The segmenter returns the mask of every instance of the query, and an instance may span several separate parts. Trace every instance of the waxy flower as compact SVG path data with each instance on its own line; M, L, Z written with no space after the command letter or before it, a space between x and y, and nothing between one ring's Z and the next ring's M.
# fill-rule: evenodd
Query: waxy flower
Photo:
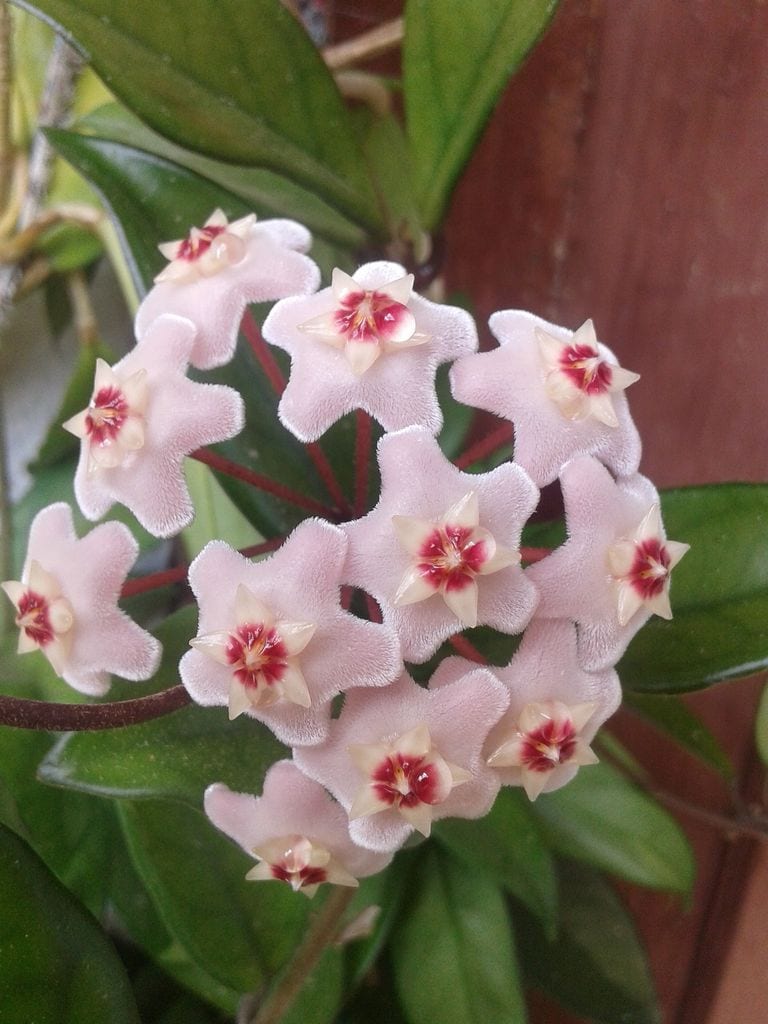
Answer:
M186 377L189 355L196 334L192 322L170 314L156 319L139 344L111 368L99 359L96 371L93 394L88 407L63 425L82 440L81 455L75 478L75 493L81 509L87 518L97 520L117 501L127 506L150 533L163 537L173 535L191 522L194 512L182 470L183 459L197 448L232 437L242 429L244 414L242 399L231 387L194 383Z
M312 292L319 286L320 276L316 264L303 253L311 246L311 235L295 221L275 219L258 222L253 214L230 223L221 210L216 210L202 228L192 228L188 238L160 245L161 252L172 262L156 277L156 283L139 307L135 322L136 337L141 341L155 319L162 314L171 313L186 317L196 325L197 333L190 355L190 363L201 370L226 364L234 355L240 321L248 303L270 301L287 296Z
M126 526L115 522L101 524L80 540L76 537L70 507L63 502L44 508L34 519L30 529L27 554L21 581L6 581L2 588L16 608L16 623L20 629L18 651L24 653L39 649L49 660L55 672L77 691L93 696L101 696L109 689L111 673L133 681L147 679L155 672L159 661L160 646L157 640L135 623L117 607L122 585L138 552L138 546Z
M401 665L398 639L389 627L359 619L341 608L339 597L347 540L342 530L321 520L311 519L301 524L274 555L254 564L221 541L212 541L190 565L189 581L200 608L199 635L192 643L194 649L183 656L180 666L182 682L199 704L229 706L230 719L244 712L264 722L287 744L315 744L327 737L331 698L344 689L387 685L398 675Z
M499 788L498 774L487 766L481 752L489 731L505 711L510 698L505 688L488 670L475 667L458 680L435 691L422 689L405 672L397 682L381 690L357 690L347 695L340 717L332 722L329 740L321 746L293 750L296 763L305 773L327 787L350 814L350 833L354 841L372 850L393 851L416 829L428 835L432 821L448 816L479 817L488 812Z
M355 845L349 837L346 815L321 786L303 775L291 761L280 761L272 766L265 777L263 795L259 798L246 794L232 792L222 784L214 784L206 790L204 804L206 813L214 825L260 861L245 877L250 880L279 880L311 898L322 883L356 887L358 878L374 874L383 869L392 858L387 854L375 853Z
M490 669L510 693L509 709L490 732L484 750L490 766L497 770L502 784L523 786L530 799L559 788L571 780L580 766L598 761L589 746L599 727L620 706L621 690L617 675L612 669L594 673L586 672L578 662L576 627L569 621L535 619L525 631L520 645L507 667ZM453 683L474 666L466 659L451 657L441 662L430 683L431 690Z
M617 483L605 467L586 455L566 464L561 474L568 538L565 544L526 571L542 594L537 616L549 619L569 618L578 624L580 660L585 669L594 671L614 665L632 638L653 613L671 616L668 597L671 570L689 546L666 540L659 512L659 496L651 482L639 475Z
M315 441L339 418L357 407L370 413L389 432L417 423L435 434L442 426L442 416L435 392L435 372L439 365L477 349L477 335L473 320L463 309L433 303L412 292L413 279L400 265L383 261L362 265L352 278L336 269L332 286L310 296L285 299L274 306L263 326L264 338L291 355L291 375L277 411L284 425L302 441Z
M621 477L636 473L640 459L640 439L629 413L624 389L638 379L638 375L620 368L610 350L598 342L590 319L575 332L553 325L527 312L511 310L494 313L489 322L501 345L498 349L461 358L451 369L451 383L455 398L514 422L515 432L514 460L526 469L540 487L556 479L563 464L576 455L593 454Z
M463 474L445 458L434 438L425 429L416 427L382 437L378 447L383 491L379 503L368 515L343 527L351 541L346 580L372 594L399 635L405 660L419 662L428 659L441 642L468 625L485 624L512 634L526 628L538 596L518 565L521 528L536 506L538 492L520 466L504 465L486 474Z

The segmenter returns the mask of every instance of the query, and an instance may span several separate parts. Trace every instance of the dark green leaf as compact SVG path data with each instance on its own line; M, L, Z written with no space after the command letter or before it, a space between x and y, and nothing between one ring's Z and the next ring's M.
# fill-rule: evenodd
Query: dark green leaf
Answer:
M548 940L538 920L521 908L515 914L516 932L525 981L547 993L572 1011L600 1024L660 1024L660 1016L644 952L628 915L615 894L597 873L571 863L564 863L560 866L561 914L557 940Z
M768 686L766 686L763 691L756 719L755 727L756 743L759 754L764 763L768 765Z
M214 6L207 0L167 0L163 4L142 0L117 5L111 0L23 0L25 5L49 18L72 35L110 89L157 132L187 148L237 164L256 165L284 174L317 192L360 223L376 227L378 218L370 187L363 174L359 152L348 115L328 68L298 22L278 0L219 0Z
M31 849L11 831L0 825L0 1012L7 1021L53 1024L140 1024L128 981L113 948L92 917L54 877Z
M428 254L424 249L427 239L421 224L414 188L413 173L408 146L399 121L391 114L370 118L365 138L364 151L387 224L387 230L390 238L412 249L416 262L421 263Z
M733 765L715 737L692 711L676 695L654 694L628 691L625 696L625 704L655 725L691 754L728 779L732 778L734 773Z
M468 870L481 871L506 889L539 918L548 934L554 929L557 911L557 896L553 858L541 835L539 826L522 791L507 788L501 791L490 813L480 820L446 819L436 824L433 835L466 864Z
M663 518L669 538L690 543L691 549L673 572L671 594L674 619L670 622L654 617L637 635L617 668L626 689L648 692L680 692L700 688L721 680L747 676L768 666L768 514L768 485L728 484L670 490L662 495Z
M514 1024L525 1021L525 1009L518 981L513 938L502 892L483 874L469 872L463 863L455 860L437 846L427 849L413 877L413 889L405 911L396 926L391 947L396 987L406 1015L411 1024L434 1021L444 1024L476 1024L480 1021L496 1021Z
M468 159L474 144L507 80L544 29L554 9L556 0L444 0L440 4L424 0L407 0L403 52L403 79L408 136L422 213L427 227L433 230L439 222L457 176Z
M200 967L223 985L242 994L256 989L283 964L301 935L310 902L283 884L246 882L245 875L254 862L218 832L200 812L180 804L150 801L121 805L121 818L136 868L143 879L168 930Z
M692 886L695 868L691 850L681 829L670 815L608 765L599 764L582 769L570 783L561 789L539 797L534 806L546 838L555 850L641 885L687 893Z

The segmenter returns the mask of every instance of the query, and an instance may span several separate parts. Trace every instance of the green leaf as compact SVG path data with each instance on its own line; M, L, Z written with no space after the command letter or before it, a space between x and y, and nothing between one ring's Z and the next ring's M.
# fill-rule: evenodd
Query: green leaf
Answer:
M420 219L413 181L413 171L406 139L399 121L390 113L369 120L364 143L364 152L386 221L388 234L393 240L413 246L416 263L423 263L427 255L424 246L428 244Z
M285 962L302 933L310 902L283 884L246 882L245 875L254 862L222 835L200 812L174 802L148 801L120 805L121 818L133 860L169 932L204 971L221 984L240 993L254 991Z
M691 850L683 832L670 815L608 765L598 764L581 770L568 785L552 793L542 795L533 805L546 839L558 853L583 861L645 887L688 893L693 883L695 866Z
M557 894L553 858L541 835L541 830L530 809L527 799L521 791L505 788L500 792L490 813L480 820L447 819L435 824L434 836L469 868L481 871L501 885L539 918L548 934L554 929L557 915Z
M476 1024L480 1021L502 1021L506 1024L518 1024L526 1019L523 998L519 985L513 939L503 894L484 874L468 872L464 864L453 859L438 847L427 849L414 875L412 894L394 932L391 948L396 987L407 1018L414 1024L436 1020L443 1024Z
M555 7L555 0L444 0L440 4L424 0L407 0L403 52L403 77L407 130L416 177L416 186L426 227L433 229L440 222L453 185L505 84L544 29Z
M692 711L676 695L650 694L628 691L625 696L625 704L652 723L687 751L727 779L733 778L734 770L732 763L715 737Z
M139 1024L139 1018L127 978L113 948L92 917L54 877L28 846L11 831L0 825L0 964L0 1011L7 1020L52 1024Z
M358 249L365 245L368 237L362 229L348 220L318 197L284 177L259 168L237 166L199 155L170 142L147 127L129 111L115 103L103 106L76 123L76 129L105 140L122 144L163 158L207 179L240 198L260 216L285 216L297 219L312 231L343 246Z
M755 725L755 732L757 749L760 756L764 763L768 765L768 686L766 686L763 691L757 713Z
M599 1024L660 1024L661 1019L644 951L629 916L613 891L597 873L568 862L561 864L558 879L562 898L558 938L549 940L537 919L521 908L514 914L521 961L526 982L547 993L575 1013Z
M263 538L237 508L217 482L212 472L204 464L188 459L184 467L186 481L195 510L195 520L181 533L187 560L195 558L212 538L226 538L228 544L238 550L259 543Z
M668 537L691 544L691 549L672 573L671 599L674 617L671 623L655 617L637 634L617 668L625 689L647 692L682 692L704 687L718 681L746 676L768 667L768 504L768 485L727 484L670 490L662 495L662 510Z

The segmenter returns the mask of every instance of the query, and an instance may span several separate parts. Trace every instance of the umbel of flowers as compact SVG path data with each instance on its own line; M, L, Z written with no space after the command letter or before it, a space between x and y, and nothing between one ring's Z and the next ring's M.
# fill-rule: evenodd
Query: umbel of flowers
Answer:
M428 837L433 821L447 816L480 817L489 811L501 785L521 786L532 800L567 783L581 767L596 762L591 740L620 702L615 665L632 637L652 614L670 617L670 573L688 546L666 539L655 487L638 473L640 445L624 392L636 380L597 339L591 320L573 332L521 311L496 312L490 320L499 347L479 354L475 323L464 310L432 302L413 292L413 277L393 262L369 263L350 276L335 270L331 286L320 290L306 229L290 221L227 220L218 210L187 238L160 247L170 261L137 311L135 348L112 368L99 361L89 406L64 426L82 440L74 491L82 512L94 521L119 501L155 536L172 536L189 523L194 513L182 471L183 460L203 446L233 437L243 426L243 402L234 389L189 381L187 367L211 368L231 360L248 302L277 300L263 327L264 339L289 353L292 368L277 410L283 426L303 442L314 443L339 417L356 409L378 421L385 431L378 448L382 495L368 513L337 523L309 517L269 556L253 562L219 539L209 543L188 569L189 584L199 606L199 631L180 664L181 679L194 701L260 720L292 749L292 758L271 766L261 795L235 793L213 779L204 797L207 816L255 860L248 879L278 879L311 897L322 883L349 886L383 868L414 831ZM110 673L145 680L156 670L160 645L116 607L137 546L124 526L106 522L78 540L67 505L44 509L33 523L22 579L2 584L16 611L20 653L39 649L68 684L92 696L105 693ZM434 437L443 423L434 376L448 362L454 397L514 424L514 459L488 472L469 473L447 459ZM461 653L476 654L461 632L478 624L522 639L508 666L491 667L457 656L443 658L426 686L415 683L405 666L429 661L449 641ZM523 527L537 506L540 487L558 479L562 488L568 539L546 556L520 548ZM350 613L347 597L354 587L365 594L368 621Z

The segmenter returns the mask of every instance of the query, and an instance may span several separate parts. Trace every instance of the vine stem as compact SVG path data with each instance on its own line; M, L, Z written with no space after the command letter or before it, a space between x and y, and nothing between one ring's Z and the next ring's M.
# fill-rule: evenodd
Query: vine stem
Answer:
M324 952L333 942L341 930L343 914L356 894L356 889L347 887L333 887L322 906L308 926L303 939L283 973L267 998L248 1024L279 1024L295 1001L312 972L319 962Z
M241 324L241 328L251 347L252 351L277 395L281 397L286 385L285 378L270 349L263 337L257 323L250 310L247 310ZM304 445L329 495L338 508L342 517L351 515L351 508L330 463L318 442L311 442Z
M488 665L488 660L466 637L460 634L456 634L449 639L449 643L459 655L480 665Z
M166 690L140 698L97 704L66 704L0 695L0 724L25 729L55 731L81 731L110 729L134 725L169 714L191 703L191 699L183 685L179 684Z
M513 439L513 427L511 423L504 423L473 444L453 461L458 469L463 469L477 461L496 453L502 446Z

